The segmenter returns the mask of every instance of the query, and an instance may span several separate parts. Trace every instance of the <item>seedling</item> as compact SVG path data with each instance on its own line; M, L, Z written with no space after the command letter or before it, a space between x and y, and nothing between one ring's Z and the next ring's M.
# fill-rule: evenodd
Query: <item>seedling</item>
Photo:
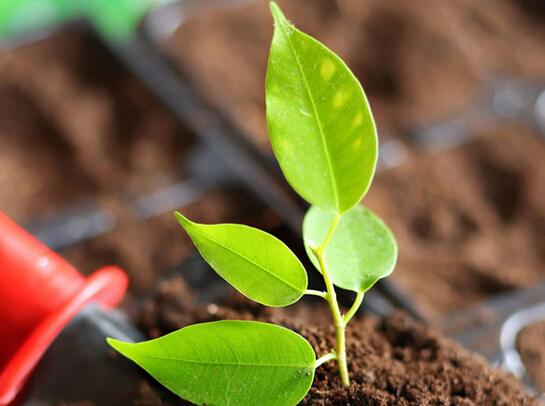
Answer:
M113 348L137 363L173 392L195 404L218 405L267 405L284 406L295 405L306 395L313 381L315 369L327 362L335 359L343 385L350 385L346 356L345 328L362 303L365 292L379 280L392 272L397 258L397 247L391 232L377 216L359 204L370 186L375 170L378 154L376 130L369 106L360 84L341 59L319 42L298 30L286 19L277 5L270 3L275 25L266 80L267 123L273 149L287 180L295 190L312 205L305 216L303 226L304 243L310 259L324 278L327 291L308 290L306 271L297 257L284 243L268 233L248 226L232 224L205 225L195 223L176 212L176 217L188 233L203 257L217 273L250 299L268 306L286 306L295 303L304 295L317 295L329 303L336 330L336 347L318 359L309 343L299 335L282 327L253 321L220 321L193 325L154 340L136 344L130 344L108 339ZM342 315L336 297L335 286L357 292L352 308Z

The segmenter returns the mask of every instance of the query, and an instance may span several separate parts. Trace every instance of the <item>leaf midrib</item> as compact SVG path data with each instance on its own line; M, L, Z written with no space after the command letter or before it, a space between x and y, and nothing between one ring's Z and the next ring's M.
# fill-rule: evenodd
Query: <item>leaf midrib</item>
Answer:
M203 233L195 227L191 228L203 237L212 242L238 256L242 258L253 265L259 268L269 275L283 283L287 286L293 289L297 292L302 292L302 290L293 285L276 274L270 271L258 263L257 263L246 256L219 242L214 239Z
M164 356L150 355L138 352L137 351L138 356L154 359L168 360L177 362L195 364L212 365L235 366L262 367L290 368L305 368L310 367L313 365L303 364L267 364L232 362L206 361L188 359L169 357Z
M340 209L336 183L334 180L334 173L329 152L326 146L325 136L321 122L319 118L317 108L314 99L311 94L309 85L301 63L290 39L290 37L285 28L285 21L281 21L280 25L289 45L295 59L305 86L309 99L313 108L315 120L317 124L322 142L323 149L331 176L330 177L330 182L332 186L335 203L337 211Z

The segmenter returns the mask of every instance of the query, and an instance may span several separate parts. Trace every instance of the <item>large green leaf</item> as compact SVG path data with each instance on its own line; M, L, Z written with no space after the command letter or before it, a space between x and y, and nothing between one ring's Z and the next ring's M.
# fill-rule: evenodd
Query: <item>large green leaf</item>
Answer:
M136 344L125 343L109 338L108 342L115 349L141 366L162 384L181 397L198 405L233 406L255 405L266 406L291 406L297 404L307 393L312 383L314 374L315 354L309 343L299 335L285 328L269 324L249 321L219 321L189 326L160 338Z
M325 250L325 260L329 273L334 284L342 288L358 292L365 292L381 278L388 276L394 269L397 258L397 245L393 235L382 220L363 206L358 205L343 215L336 229ZM303 232L307 253L316 267L320 270L318 262L310 248L310 244L317 246L321 245L333 221L334 215L313 205L305 216L303 224Z
M366 98L360 84L342 60L319 42L298 30L288 22L276 4L270 3L275 22L275 28L270 53L266 83L267 124L273 149L287 180L300 195L312 204L332 212L342 213L350 209L362 199L369 187L374 174L378 153L376 129Z
M302 264L289 248L281 241L275 237L259 229L237 224L227 224L205 225L192 222L177 212L176 217L188 233L203 257L217 273L242 293L251 299L268 306L287 306L299 300L306 290L308 282L306 272Z

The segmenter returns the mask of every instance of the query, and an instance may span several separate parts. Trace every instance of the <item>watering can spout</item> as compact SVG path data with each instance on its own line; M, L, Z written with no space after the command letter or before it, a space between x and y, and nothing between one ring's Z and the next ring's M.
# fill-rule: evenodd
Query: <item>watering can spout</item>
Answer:
M86 279L63 259L25 231L0 211L0 406L11 405L38 361L51 343L69 321L89 302L96 301L108 307L117 305L125 293L128 283L128 279L125 273L117 267L105 267L98 270Z

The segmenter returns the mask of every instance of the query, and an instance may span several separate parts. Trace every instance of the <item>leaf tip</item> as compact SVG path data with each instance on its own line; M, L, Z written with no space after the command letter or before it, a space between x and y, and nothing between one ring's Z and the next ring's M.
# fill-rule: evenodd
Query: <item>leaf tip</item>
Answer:
M276 24L284 23L287 21L285 17L277 3L273 1L272 0L269 4L271 12L275 21Z
M174 214L179 223L185 228L185 225L189 224L192 222L189 220L180 213L176 211Z
M114 339L110 337L107 337L106 340L107 342L112 348L121 353L123 353L122 348L125 343L122 342L118 340Z

